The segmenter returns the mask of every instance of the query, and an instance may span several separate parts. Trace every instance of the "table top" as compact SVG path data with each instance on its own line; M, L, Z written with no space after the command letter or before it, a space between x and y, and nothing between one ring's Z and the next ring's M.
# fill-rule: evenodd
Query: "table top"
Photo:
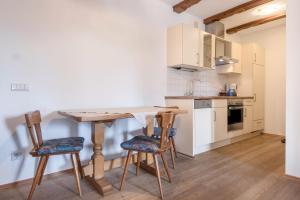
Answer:
M58 111L59 114L73 119L79 122L86 122L105 121L109 121L119 119L129 118L133 118L135 116L132 114L143 113L148 113L151 115L156 114L160 112L166 112L170 111L175 113L176 114L183 114L188 112L185 110L173 108L151 107L127 107L125 108L102 108L88 109L66 110L62 110Z

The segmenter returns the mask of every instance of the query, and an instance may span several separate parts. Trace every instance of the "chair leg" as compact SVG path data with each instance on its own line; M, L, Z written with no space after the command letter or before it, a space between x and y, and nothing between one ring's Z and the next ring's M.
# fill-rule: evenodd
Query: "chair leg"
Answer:
M173 169L175 169L175 158L174 154L173 145L171 145L170 149L170 153L172 161Z
M42 176L42 173L43 167L45 163L47 158L45 157L47 156L42 156L40 159L39 163L35 176L33 180L32 186L29 194L27 198L27 200L31 200L37 184L38 184L39 181L41 176Z
M76 158L78 167L81 177L82 180L84 178L84 174L80 159L80 157L79 153L75 153Z
M79 193L80 196L82 196L82 193L80 184L80 180L78 168L78 164L75 154L72 153L71 156L72 163L73 165L74 171L76 182L77 189Z
M164 153L162 153L160 154L164 165L164 167L166 171L168 178L168 179L171 184L172 179L171 181L171 175L169 171L168 165L164 156Z
M38 185L40 185L42 181L45 169L49 158L49 156L46 156L46 159L42 169L41 175L39 180Z
M141 152L138 152L137 156L137 160L136 173L137 177L138 176L140 171L140 166L141 156Z
M173 148L173 149L175 153L176 158L178 158L176 147L174 137L170 137Z
M130 150L129 149L126 161L124 170L123 175L121 181L120 188L120 192L122 190L124 185L124 181L128 171L128 168L130 157L131 159L132 151Z
M155 165L157 179L159 186L161 197L163 200L163 193L162 186L161 182L160 171L158 163L157 155L155 154L153 154L154 162L154 167Z

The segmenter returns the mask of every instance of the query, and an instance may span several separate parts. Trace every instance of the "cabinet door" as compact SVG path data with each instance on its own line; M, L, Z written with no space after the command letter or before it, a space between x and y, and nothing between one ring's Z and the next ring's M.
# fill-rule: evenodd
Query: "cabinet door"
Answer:
M168 28L167 33L167 66L174 66L182 64L182 56L183 46L182 42L183 34L182 36L183 25L182 24Z
M227 108L225 107L223 108L214 108L212 109L213 115L213 132L214 142L216 142L224 140L228 138L227 121Z
M264 119L264 106L265 96L264 98L265 90L265 70L264 66L258 65L253 65L253 88L254 96L253 115L253 120L259 120Z
M254 44L254 63L258 65L265 65L265 52L264 48L256 44Z
M199 29L197 28L192 27L194 26L183 25L183 42L182 40L183 48L183 62L182 64L194 66L199 66L199 44L200 46L199 39Z
M196 142L196 149L204 145L205 145L209 144L213 142L212 127L212 113L211 108L203 108L201 109L195 109L194 112L194 127Z
M244 125L243 133L248 133L252 132L253 115L253 110L252 106L244 106L244 121L243 125Z
M233 72L236 73L242 73L242 64L241 66L242 60L242 48L240 44L238 43L236 43L232 42L232 58L234 58L238 60L238 61L239 62L234 64L234 68Z
M215 58L214 60L215 54L215 36L212 35L203 31L199 31L199 56L200 62L199 67L206 68L214 68L215 64Z

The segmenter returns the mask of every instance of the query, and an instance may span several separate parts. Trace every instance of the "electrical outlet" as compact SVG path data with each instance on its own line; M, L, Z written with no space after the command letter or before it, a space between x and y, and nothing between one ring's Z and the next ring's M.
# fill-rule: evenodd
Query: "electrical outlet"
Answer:
M11 152L11 161L14 161L19 160L23 157L23 153L18 151L13 151L15 152Z
M12 83L11 86L11 91L29 91L29 85L24 83Z

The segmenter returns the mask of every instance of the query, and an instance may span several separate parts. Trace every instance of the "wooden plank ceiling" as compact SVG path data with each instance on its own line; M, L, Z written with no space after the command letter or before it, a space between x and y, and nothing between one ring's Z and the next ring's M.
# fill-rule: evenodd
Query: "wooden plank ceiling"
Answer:
M267 3L268 3L275 0L251 0L247 2L227 10L216 14L207 18L203 21L206 25L229 17L246 11ZM277 20L281 19L286 17L286 14L277 14L275 15L269 16L256 20L252 21L230 28L226 30L227 34L232 34L242 30L246 29L260 25ZM194 5L200 2L202 0L184 0L173 6L173 8L174 12L178 13L182 13L183 12Z
M244 12L251 9L269 2L274 1L272 0L252 0L250 1L232 8L222 12L214 15L205 19L204 20L204 24L208 24L212 23L216 21L220 21L220 20L231 16L239 13Z
M260 25L277 20L281 19L286 17L286 14L278 14L280 15L275 15L266 17L258 20L253 21L237 26L226 30L226 33L229 34L233 34L245 29L246 29Z
M179 13L181 13L188 9L190 7L200 2L202 0L184 0L179 3L173 6L173 8L174 12Z

